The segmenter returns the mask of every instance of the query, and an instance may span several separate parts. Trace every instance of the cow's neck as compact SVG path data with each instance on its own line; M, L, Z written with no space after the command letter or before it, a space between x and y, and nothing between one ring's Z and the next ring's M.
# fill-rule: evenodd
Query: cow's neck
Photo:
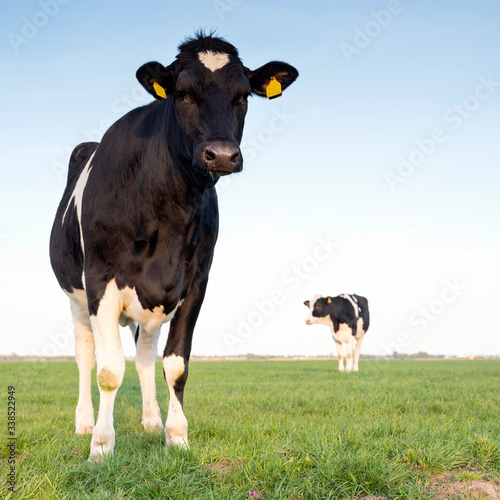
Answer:
M142 182L145 188L150 190L153 204L159 215L167 216L174 209L186 222L192 219L198 209L200 198L208 191L213 192L212 188L217 181L204 178L195 172L192 166L192 159L184 148L178 132L179 128L176 119L175 112L172 102L167 102L156 103L156 119L161 123L152 143L145 154L144 165L148 167L144 171ZM151 177L155 180L151 186Z

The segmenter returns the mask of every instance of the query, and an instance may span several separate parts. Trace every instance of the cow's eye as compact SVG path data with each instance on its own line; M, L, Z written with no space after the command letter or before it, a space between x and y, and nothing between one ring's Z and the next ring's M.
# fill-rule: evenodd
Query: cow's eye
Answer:
M181 102L185 102L189 101L189 97L185 91L177 89L174 95L175 99Z
M241 106L246 103L248 102L249 93L244 93L246 94L237 95L233 100L233 104L236 106Z

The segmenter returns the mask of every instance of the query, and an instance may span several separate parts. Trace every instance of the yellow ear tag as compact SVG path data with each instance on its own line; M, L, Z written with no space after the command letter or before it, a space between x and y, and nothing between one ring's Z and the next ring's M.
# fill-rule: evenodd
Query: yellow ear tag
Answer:
M271 77L270 81L266 89L266 95L269 99L273 99L278 97L282 95L282 88L280 83L274 76L272 77Z
M329 298L328 296L327 302L329 305L332 301L330 297Z
M153 80L153 86L155 91L158 96L164 99L167 99L167 96L164 88L158 84L156 80Z

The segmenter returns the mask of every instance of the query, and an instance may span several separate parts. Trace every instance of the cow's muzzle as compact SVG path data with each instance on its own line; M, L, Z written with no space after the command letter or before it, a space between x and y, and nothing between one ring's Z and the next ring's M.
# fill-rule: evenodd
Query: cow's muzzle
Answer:
M198 148L197 161L197 166L203 170L221 175L225 175L241 171L243 163L242 155L239 146L235 143L227 141L213 141L201 144Z

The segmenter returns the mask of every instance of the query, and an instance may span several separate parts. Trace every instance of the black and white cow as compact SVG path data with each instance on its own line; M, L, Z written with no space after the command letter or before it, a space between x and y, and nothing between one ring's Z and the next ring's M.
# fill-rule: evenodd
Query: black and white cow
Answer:
M337 348L339 364L339 371L344 372L343 349L343 344L347 344L346 353L347 360L345 371L359 371L359 357L363 338L369 327L369 317L368 302L366 298L353 294L342 294L336 297L322 297L316 294L311 301L305 301L304 304L311 310L305 324L323 324L329 326Z
M170 329L163 355L164 374L169 390L169 405L165 428L167 443L187 448L187 421L183 412L183 392L187 377L193 331L204 297L218 231L218 204L214 186L220 176L241 171L243 162L240 148L249 94L275 98L298 77L298 71L288 64L274 61L252 71L243 65L234 46L215 36L200 33L181 44L175 61L166 67L156 62L145 63L136 73L138 80L156 100L149 105L132 110L108 129L100 143L85 143L75 147L70 160L67 184L52 230L50 246L51 263L59 284L69 297L75 330L76 356L80 374L79 398L76 410L76 434L92 433L90 459L98 461L113 451L115 436L113 421L114 399L123 379L125 364L118 324L131 326L136 340L136 365L140 380L143 400L142 425L145 429L163 428L156 396L154 368L161 324L170 321ZM91 373L95 363L96 358L100 401L98 416L95 426L91 395Z

